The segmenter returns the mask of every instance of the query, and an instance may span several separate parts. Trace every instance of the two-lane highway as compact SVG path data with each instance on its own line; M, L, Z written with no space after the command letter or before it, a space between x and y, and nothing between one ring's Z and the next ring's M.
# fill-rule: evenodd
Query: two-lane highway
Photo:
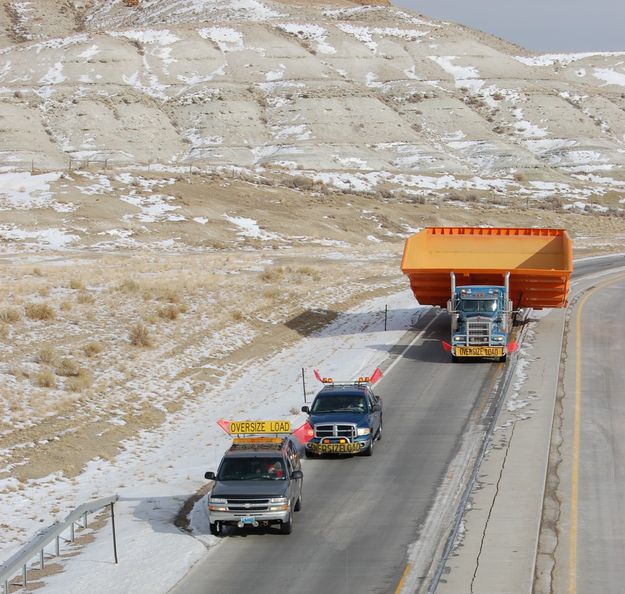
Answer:
M177 594L229 594L254 592L258 594L331 592L337 594L369 592L386 593L396 591L406 569L409 546L417 540L439 490L445 482L452 461L466 444L467 436L476 434L475 425L503 365L485 362L451 364L447 353L441 347L440 340L449 336L449 318L444 312L436 317L431 313L423 319L414 334L425 331L397 362L387 361L385 367L393 366L375 388L384 401L384 437L377 444L372 458L360 457L306 460L304 464L305 484L303 509L295 517L294 531L289 537L270 531L236 531L222 538L178 585L173 591ZM417 544L429 559L438 543L426 540Z
M558 463L559 482L558 499L561 503L557 543L554 554L555 566L551 591L573 594L595 593L618 594L625 590L625 438L625 337L622 324L625 317L625 273L615 277L599 278L581 297L572 313L567 348L566 374L564 383L562 441Z

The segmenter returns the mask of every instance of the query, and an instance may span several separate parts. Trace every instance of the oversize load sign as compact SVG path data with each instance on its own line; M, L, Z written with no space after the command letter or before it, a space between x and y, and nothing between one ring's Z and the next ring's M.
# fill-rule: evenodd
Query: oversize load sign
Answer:
M504 355L504 347L483 347L471 346L467 347L463 346L455 346L455 353L457 356L470 357L472 356L477 357L500 357Z
M315 453L321 454L328 453L346 454L359 453L361 450L360 444L355 442L349 443L313 443L309 444L310 449Z
M290 421L280 420L263 420L259 421L230 421L228 431L231 434L266 434L287 433L291 433L291 426Z

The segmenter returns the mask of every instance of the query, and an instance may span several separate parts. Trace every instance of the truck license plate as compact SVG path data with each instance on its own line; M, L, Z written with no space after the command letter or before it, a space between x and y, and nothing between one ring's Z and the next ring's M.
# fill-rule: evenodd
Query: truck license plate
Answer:
M465 346L455 346L455 352L456 356L467 357L500 357L504 355L504 347L471 346L467 347Z
M341 444L337 443L330 443L322 444L314 443L310 444L311 450L314 452L322 454L325 453L333 453L348 454L360 452L360 444L353 442L351 443L345 443Z
M252 524L256 521L254 517L249 517L243 517L240 521L244 524Z

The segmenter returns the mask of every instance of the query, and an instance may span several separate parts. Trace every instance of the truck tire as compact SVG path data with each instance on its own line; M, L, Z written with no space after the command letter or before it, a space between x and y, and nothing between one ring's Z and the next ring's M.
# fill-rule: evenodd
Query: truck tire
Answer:
M363 456L372 456L374 447L374 442L375 440L372 435L371 443L370 444L362 453Z
M380 422L380 426L378 431L377 440L380 441L381 441L383 432L383 422L381 418Z
M294 507L294 511L299 512L302 508L302 494L301 492L296 502Z
M455 363L459 362L459 357L455 356L457 355L452 355L451 358L452 362Z
M283 522L280 526L280 532L283 534L291 534L293 526L293 514L291 513L287 522Z
M222 535L222 527L221 523L217 522L210 522L209 525L210 529L210 533L215 536L219 536Z
M505 363L507 359L507 355L505 353L503 356L499 357L499 362Z
M314 458L315 456L316 455L312 452L308 450L305 450L305 457L308 459Z

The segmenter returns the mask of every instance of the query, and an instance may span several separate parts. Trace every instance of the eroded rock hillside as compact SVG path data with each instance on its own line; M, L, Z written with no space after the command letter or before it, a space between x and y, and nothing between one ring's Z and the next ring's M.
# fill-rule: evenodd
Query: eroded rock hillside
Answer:
M625 158L625 54L585 54L532 56L521 48L468 28L436 21L394 7L369 3L274 2L255 0L188 0L16 1L4 1L0 63L0 165L52 171L87 161L106 162L106 166L148 165L161 167L242 168L263 175L301 175L341 188L365 190L383 186L419 194L442 191L488 191L527 199L558 195L573 207L609 196L606 207L619 208Z

